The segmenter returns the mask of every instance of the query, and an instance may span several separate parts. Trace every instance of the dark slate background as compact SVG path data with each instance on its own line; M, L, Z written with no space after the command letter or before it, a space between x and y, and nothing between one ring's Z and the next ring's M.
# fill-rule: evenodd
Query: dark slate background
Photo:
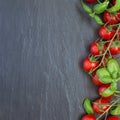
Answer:
M99 26L85 13L81 7L79 0L0 0L0 120L77 120L84 112L82 107L82 103L85 97L89 97L93 99L97 97L97 88L95 88L89 77L83 70L81 65L84 58L88 55L88 51L91 43L96 40L98 36L97 34Z

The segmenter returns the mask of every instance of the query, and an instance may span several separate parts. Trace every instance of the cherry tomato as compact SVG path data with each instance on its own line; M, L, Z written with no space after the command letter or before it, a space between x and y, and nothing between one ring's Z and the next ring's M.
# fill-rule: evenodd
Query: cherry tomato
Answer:
M89 59L91 58L86 58L83 62L83 67L86 72L90 72L91 71L98 66L99 62L94 59L95 58Z
M110 48L110 53L113 55L119 54L120 52L120 48L116 46L117 47Z
M114 36L115 32L115 31L114 27L110 28L109 27L101 26L99 30L99 33L100 37L104 39L104 40L108 40L112 38Z
M99 91L99 95L101 95L101 93L107 89L109 86L110 88L110 84L105 84L101 86L100 86L99 90L97 91ZM114 94L111 95L107 97L104 97L108 99L115 97L114 96Z
M120 12L117 12L116 15L117 18L120 22Z
M112 0L112 4L115 5L116 4L116 0Z
M120 120L119 117L115 116L109 116L109 118L108 116L106 120Z
M106 45L102 43L98 42L93 42L90 48L91 54L96 55L98 55L103 54L106 48Z
M113 41L113 42L109 50L111 51L109 52L113 55L116 55L120 53L120 41Z
M117 14L111 14L111 13L107 11L105 12L104 13L103 18L106 23L113 24L117 24L119 21L116 15Z
M102 83L101 83L97 75L96 76L96 72L94 72L92 78L92 80L94 84L99 86L102 85L104 84Z
M94 115L88 114L86 115L84 115L81 120L96 120L96 117Z
M93 3L97 1L98 0L86 0L86 2L91 3Z
M120 31L119 29L117 36L120 40Z
M98 99L93 102L93 108L94 112L99 113L97 114L102 114L104 112L110 107L110 103L108 99L102 98Z

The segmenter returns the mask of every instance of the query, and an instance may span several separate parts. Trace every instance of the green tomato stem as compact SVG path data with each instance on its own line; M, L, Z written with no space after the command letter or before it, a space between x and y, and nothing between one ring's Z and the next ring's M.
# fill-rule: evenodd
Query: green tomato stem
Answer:
M105 120L107 120L108 112L107 110L105 117Z
M120 93L120 91L115 91L115 93Z
M109 25L112 26L118 26L119 24L120 23L116 24Z
M120 98L120 93L116 92L115 91L115 95L114 93L115 97ZM113 101L114 101L114 100L113 99Z
M98 55L95 55L95 57L100 57L104 55L102 54Z
M112 56L110 51L109 49L109 54L112 59Z
M110 41L108 42L110 42L102 57L102 59L98 66L94 69L90 72L93 72L98 68L101 66L104 61L104 59L111 46L113 41L117 34L120 28L120 22L119 25L114 35Z
M120 28L120 22L119 25L114 36L113 37L110 41L110 43L103 55L103 57L101 61L101 65L102 63L103 62L107 52L108 52L111 46L113 41L117 34Z
M99 0L96 1L99 3L101 3L101 1Z

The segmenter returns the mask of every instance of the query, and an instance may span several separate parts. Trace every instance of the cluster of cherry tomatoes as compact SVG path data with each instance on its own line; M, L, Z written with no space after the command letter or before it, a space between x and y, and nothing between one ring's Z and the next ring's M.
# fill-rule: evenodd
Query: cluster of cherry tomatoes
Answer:
M103 15L103 17L104 25L101 25L99 29L99 39L92 43L90 47L90 55L85 59L84 59L83 63L83 67L86 72L91 76L93 83L99 87L98 89L98 93L100 96L101 97L92 102L92 108L96 114L100 115L104 113L104 112L110 108L110 100L113 99L114 95L114 94L111 95L106 97L102 97L101 94L103 91L110 87L110 84L103 84L99 79L96 73L96 70L101 67L105 67L108 60L112 58L113 59L114 59L113 56L119 54L120 52L120 30L117 30L118 26L120 23L120 12L118 11L114 13L111 13L106 10L102 15ZM87 114L81 117L82 120L98 120L94 114ZM120 119L118 116L110 115L111 116L107 116L105 120L120 120ZM86 2L90 3L97 2L96 0L86 0ZM113 0L111 2L111 4L115 5L117 1Z

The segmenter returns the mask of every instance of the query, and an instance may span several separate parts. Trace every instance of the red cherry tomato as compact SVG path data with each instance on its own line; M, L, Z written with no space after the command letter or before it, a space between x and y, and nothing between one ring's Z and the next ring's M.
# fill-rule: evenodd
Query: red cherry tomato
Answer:
M83 62L83 67L86 72L90 72L91 71L98 66L99 62L95 60L89 59L91 58L86 58Z
M120 31L119 29L117 36L120 40Z
M113 26L110 30L108 27L102 26L101 26L99 30L99 33L100 37L104 39L104 40L108 40L112 38L114 36L115 32L115 30Z
M116 4L116 0L112 0L112 4L115 5Z
M109 118L108 116L106 120L120 120L119 117L115 116L109 116Z
M110 52L112 55L116 55L120 53L120 48L116 46L117 47L110 48Z
M110 103L108 99L102 98L98 99L93 102L93 108L94 112L99 113L97 114L102 114L104 112L110 107Z
M102 43L98 42L93 42L91 45L90 49L91 53L91 54L96 55L98 55L103 54L106 48L106 45Z
M109 50L111 51L109 52L113 55L116 55L120 53L120 41L113 41L113 42Z
M97 1L98 0L86 0L86 2L91 3L93 3Z
M81 120L96 120L96 117L94 115L88 114L86 115L84 115Z
M103 17L105 22L109 24L117 24L119 21L115 13L114 15L107 11L105 12L104 13Z
M99 86L104 84L102 82L101 83L97 75L96 76L96 72L94 72L92 78L92 80L94 84Z
M120 12L117 12L116 15L117 18L120 22Z
M98 91L99 93L99 95L101 95L103 91L104 92L109 86L110 88L110 84L105 84L101 86L100 86ZM114 94L111 95L107 97L104 98L110 99L114 97Z

